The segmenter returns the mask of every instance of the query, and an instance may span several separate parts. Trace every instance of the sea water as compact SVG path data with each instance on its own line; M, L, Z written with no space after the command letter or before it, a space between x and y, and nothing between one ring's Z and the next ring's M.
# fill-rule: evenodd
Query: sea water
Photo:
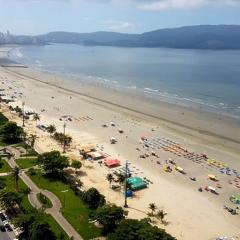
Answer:
M138 91L149 97L163 101L209 109L239 118L240 116L240 51L236 50L226 50L222 51L210 50L191 50L156 48L133 48L103 47L99 46L95 47L67 44L52 44L44 46L29 46L17 48L10 52L10 58L16 61L34 68L65 75L73 76L80 81L85 81L89 83L97 83L109 87L124 90Z

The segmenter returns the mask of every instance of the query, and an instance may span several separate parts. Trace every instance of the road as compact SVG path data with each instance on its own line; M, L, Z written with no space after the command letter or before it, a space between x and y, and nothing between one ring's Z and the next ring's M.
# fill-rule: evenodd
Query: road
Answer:
M53 207L45 210L45 212L51 215L58 223L63 229L69 237L73 237L74 239L75 240L83 240L83 239L67 220L65 219L60 210L61 210L62 206L60 201L52 192L42 189L38 188L36 184L27 176L25 172L21 170L19 176L23 181L31 190L30 194L28 196L29 201L33 207L37 208L37 209L41 208L41 204L38 200L37 198L37 194L41 192L49 198L52 203ZM11 157L9 161L8 160L9 165L13 168L18 166L14 159L16 159L20 157L20 153L16 149L12 147L8 147L8 150L12 152L14 156L15 157Z

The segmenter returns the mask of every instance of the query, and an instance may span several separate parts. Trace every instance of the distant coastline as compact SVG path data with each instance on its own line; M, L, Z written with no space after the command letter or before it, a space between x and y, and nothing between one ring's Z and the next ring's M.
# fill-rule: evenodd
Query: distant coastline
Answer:
M81 44L89 46L106 46L129 47L135 47L158 48L160 47L182 49L204 49L223 50L227 49L229 50L240 49L240 25L199 25L197 26L189 26L167 29L161 29L140 34L132 34L102 31L90 33L62 32L52 32L45 34L33 36L25 36L9 35L0 34L0 44L41 45L45 45L53 43L78 44Z

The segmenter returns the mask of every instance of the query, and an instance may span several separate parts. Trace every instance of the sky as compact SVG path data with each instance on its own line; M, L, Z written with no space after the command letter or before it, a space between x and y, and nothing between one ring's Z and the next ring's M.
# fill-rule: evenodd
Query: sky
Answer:
M164 28L168 28L191 25L212 24L240 24L240 0L0 0L0 31L5 32L8 30L13 34L22 34L33 35L46 33L52 31L92 32L97 31L111 31L120 32L139 33Z

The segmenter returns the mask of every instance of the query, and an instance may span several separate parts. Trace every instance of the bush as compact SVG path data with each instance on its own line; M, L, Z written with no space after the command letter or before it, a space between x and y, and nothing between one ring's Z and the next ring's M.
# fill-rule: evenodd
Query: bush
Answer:
M143 220L127 219L123 219L117 227L114 233L110 233L107 238L109 240L123 240L121 239L129 240L133 240L131 239L138 240L177 240L169 234L165 232L166 231L155 226L152 226L148 221L144 219Z
M8 120L1 112L0 115L0 125L4 125L7 121L8 123Z
M82 199L89 207L89 208L93 209L97 209L99 207L104 205L106 201L105 202L105 197L101 194L99 192L96 188L90 188L90 189L83 193L82 198Z
M3 142L12 144L20 142L22 137L24 133L23 129L20 127L14 122L8 122L4 124L0 131L0 133L2 136L2 138Z
M34 168L30 168L28 171L28 173L31 177L32 176L36 175L36 170Z
M96 219L97 219L99 223L103 225L103 233L104 235L114 231L117 225L121 220L125 218L125 213L121 206L119 207L113 204L112 205L108 204L102 207L98 208L96 212Z

